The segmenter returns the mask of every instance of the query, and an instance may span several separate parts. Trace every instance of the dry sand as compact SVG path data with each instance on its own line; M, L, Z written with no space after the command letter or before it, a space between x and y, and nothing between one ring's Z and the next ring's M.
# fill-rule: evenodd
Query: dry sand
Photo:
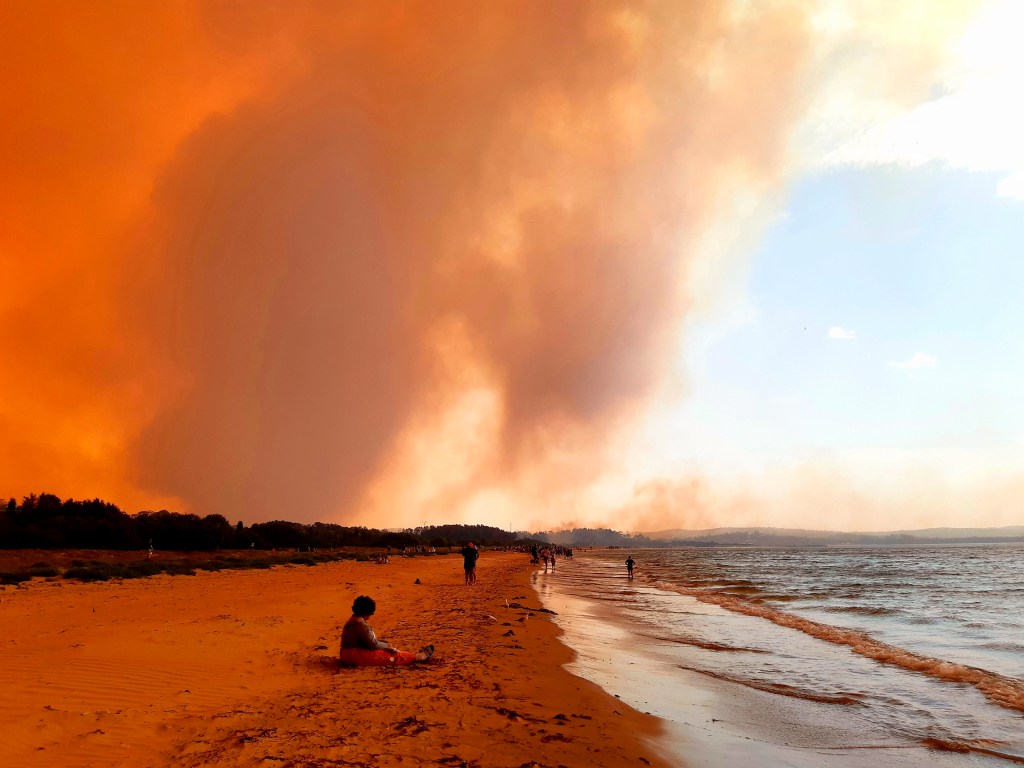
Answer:
M92 584L38 579L25 586L0 590L0 764L14 766L423 766L593 766L670 765L655 746L660 724L561 668L572 656L529 585L531 569L526 555L484 552L477 587L464 587L459 556L393 558L390 565L348 562L257 571L225 571ZM340 669L333 659L353 598L361 593L375 597L379 608L372 623L379 636L411 651L431 641L438 648L432 663L404 668ZM505 608L506 599L525 608Z

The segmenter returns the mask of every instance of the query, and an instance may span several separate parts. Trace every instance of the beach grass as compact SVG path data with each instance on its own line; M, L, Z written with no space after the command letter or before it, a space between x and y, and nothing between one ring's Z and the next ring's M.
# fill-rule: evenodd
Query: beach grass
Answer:
M65 552L60 554L65 564L49 561L38 561L25 566L19 551L0 551L0 584L15 585L24 583L36 578L47 579L56 578L89 582L145 578L164 574L174 576L192 576L198 571L245 570L265 570L276 566L289 565L313 566L346 560L375 561L382 551L352 549L334 552L254 551L248 550L226 553L163 553L151 558L144 553L115 551L94 551L92 556L85 557Z

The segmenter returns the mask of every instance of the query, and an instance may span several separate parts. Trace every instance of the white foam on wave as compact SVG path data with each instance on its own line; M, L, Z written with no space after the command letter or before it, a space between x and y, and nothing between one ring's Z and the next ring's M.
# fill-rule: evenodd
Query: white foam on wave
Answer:
M575 651L575 661L567 666L573 673L590 680L638 710L663 718L666 724L664 747L677 754L679 762L692 768L720 768L727 765L788 766L802 768L963 768L963 755L929 749L911 734L882 730L870 720L871 698L851 691L820 691L787 683L763 684L751 678L689 666L674 649L692 644L677 635L638 632L636 617L621 612L622 600L607 601L610 592L619 591L620 597L633 589L609 590L602 574L588 573L582 582L573 581L577 568L568 568L556 576L538 575L534 584L544 604L558 613L554 619L566 634L561 639ZM665 603L658 604L659 614L717 617L723 609L691 599L685 610L664 611ZM637 583L641 604L663 590L649 590ZM766 653L763 649L746 648L746 652Z
M876 661L944 680L972 685L992 702L1006 708L1024 712L1024 681L979 668L927 656L882 642L861 631L818 622L791 614L766 605L752 602L733 594L683 587L668 582L658 581L654 585L661 589L677 592L737 613L762 618L781 626L797 630L830 643L848 646L853 652Z

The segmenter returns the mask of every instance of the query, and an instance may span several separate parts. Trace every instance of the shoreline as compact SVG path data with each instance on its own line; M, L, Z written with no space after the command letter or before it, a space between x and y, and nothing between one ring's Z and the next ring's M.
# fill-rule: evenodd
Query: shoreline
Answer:
M5 692L0 701L0 732L9 760L26 766L255 766L283 760L290 766L339 765L566 766L680 765L661 752L662 721L631 709L595 684L566 670L575 653L559 639L562 631L540 607L527 554L485 552L480 565L480 582L474 589L463 586L461 562L456 556L394 557L390 565L344 562L253 571L222 571L91 584L53 580L0 589L0 650L5 656ZM371 594L379 605L373 623L378 635L412 651L429 641L437 647L434 661L408 668L340 669L335 660L340 631L357 594Z
M693 768L715 768L728 765L785 765L800 768L871 768L882 763L898 768L934 768L938 766L1003 765L1021 759L994 751L982 743L967 751L878 731L858 716L857 706L843 707L829 699L804 698L751 687L727 676L702 673L687 662L686 644L651 634L632 623L624 602L615 594L621 590L645 594L647 602L667 614L682 613L717 621L744 622L744 632L759 632L758 621L640 581L627 581L624 567L608 573L608 582L597 593L589 581L583 592L573 587L572 563L560 561L557 573L535 575L535 585L544 605L558 612L554 619L577 654L567 670L592 681L641 712L661 718L663 725L663 743L670 761L680 761ZM793 644L817 640L796 635ZM793 691L787 680L780 680L783 689Z

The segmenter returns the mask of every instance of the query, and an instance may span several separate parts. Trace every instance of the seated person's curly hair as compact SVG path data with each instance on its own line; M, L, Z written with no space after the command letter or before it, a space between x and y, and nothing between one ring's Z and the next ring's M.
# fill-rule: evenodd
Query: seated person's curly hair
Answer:
M374 600L367 596L358 596L355 600L352 606L353 615L365 617L373 615L375 612L376 605Z

